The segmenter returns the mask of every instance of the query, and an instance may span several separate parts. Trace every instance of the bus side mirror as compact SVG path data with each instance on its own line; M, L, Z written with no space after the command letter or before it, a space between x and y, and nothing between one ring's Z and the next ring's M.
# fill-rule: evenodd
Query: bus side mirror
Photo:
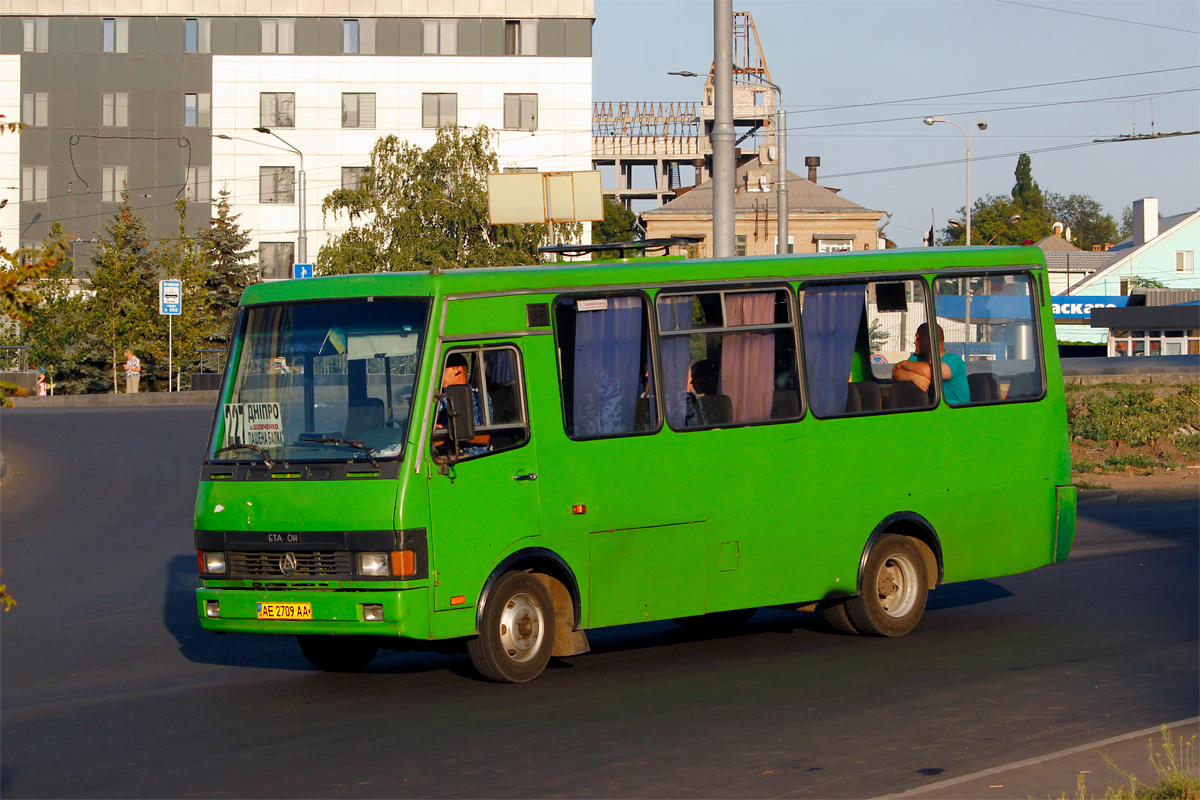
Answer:
M447 430L449 440L457 444L468 442L475 437L475 420L473 396L470 386L465 384L456 384L445 387L444 391L447 405Z

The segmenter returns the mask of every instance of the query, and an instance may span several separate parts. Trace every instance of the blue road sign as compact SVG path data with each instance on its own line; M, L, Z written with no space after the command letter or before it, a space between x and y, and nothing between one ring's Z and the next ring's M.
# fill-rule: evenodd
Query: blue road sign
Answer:
M313 277L312 264L305 264L295 263L293 266L293 278L296 279L309 278Z
M178 280L159 280L159 315L180 315L182 311L182 282Z

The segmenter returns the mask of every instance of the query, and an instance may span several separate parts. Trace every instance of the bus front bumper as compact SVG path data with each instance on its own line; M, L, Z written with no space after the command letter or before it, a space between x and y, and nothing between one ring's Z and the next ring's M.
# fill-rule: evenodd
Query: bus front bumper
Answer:
M429 600L427 588L371 591L270 590L229 588L199 588L197 592L197 611L203 629L221 633L365 635L429 639ZM261 603L309 604L313 619L259 619ZM365 617L372 606L382 607L382 619L370 620Z

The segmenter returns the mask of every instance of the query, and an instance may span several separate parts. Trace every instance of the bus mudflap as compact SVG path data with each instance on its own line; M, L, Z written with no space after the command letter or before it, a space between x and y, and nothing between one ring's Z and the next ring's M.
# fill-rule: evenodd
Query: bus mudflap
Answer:
M1074 538L1076 526L1077 494L1077 487L1073 485L1056 486L1055 531L1053 557L1053 561L1063 561L1067 558Z

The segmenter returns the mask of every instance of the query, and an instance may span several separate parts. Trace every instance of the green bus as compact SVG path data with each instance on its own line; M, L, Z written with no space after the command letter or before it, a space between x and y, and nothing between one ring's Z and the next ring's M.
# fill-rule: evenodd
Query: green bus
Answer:
M737 627L763 606L819 611L841 632L898 637L918 624L929 591L939 584L1013 574L1067 558L1074 532L1076 493L1071 483L1064 397L1043 254L1034 247L988 247L693 260L666 258L453 271L366 274L264 283L245 291L200 480L195 512L199 619L211 632L297 635L303 655L318 669L363 669L380 649L464 648L484 678L517 682L537 677L551 657L587 652L586 630L655 619L712 629Z

